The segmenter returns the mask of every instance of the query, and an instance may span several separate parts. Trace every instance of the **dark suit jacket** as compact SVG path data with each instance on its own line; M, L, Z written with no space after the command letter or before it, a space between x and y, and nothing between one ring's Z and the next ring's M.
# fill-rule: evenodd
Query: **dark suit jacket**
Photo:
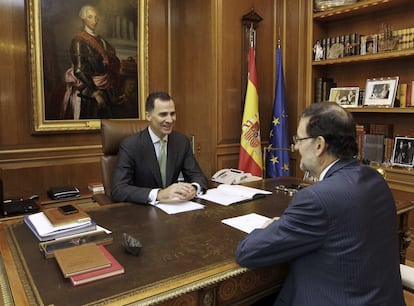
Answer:
M163 187L158 162L153 144L147 127L146 129L126 138L121 144L118 156L118 161L114 173L112 185L112 200L139 203L146 203L151 189ZM177 181L181 171L185 181L190 183L197 182L203 190L207 189L207 179L202 172L193 154L188 137L178 132L174 131L168 136L167 157L166 182L167 186Z
M374 169L362 165L354 160L349 161L339 161L331 167L323 180L296 193L280 219L264 229L256 229L239 243L236 253L237 261L242 265L250 268L263 267L290 262L290 271L278 297L275 305L328 305L404 305L399 267L399 262L396 207L391 193L383 177Z

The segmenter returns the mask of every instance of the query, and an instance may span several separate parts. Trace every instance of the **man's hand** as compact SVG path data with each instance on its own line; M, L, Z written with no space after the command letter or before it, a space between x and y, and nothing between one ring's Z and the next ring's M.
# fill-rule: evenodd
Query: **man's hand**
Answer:
M176 200L177 201L190 200L194 198L196 194L196 190L195 190L194 186L189 183L175 183L171 185L164 189L160 189L158 192L157 200L161 202L166 201L172 201Z
M104 107L106 103L105 102L104 93L103 95L102 91L98 90L94 92L92 96L94 97L97 102L98 106L102 108L103 107Z

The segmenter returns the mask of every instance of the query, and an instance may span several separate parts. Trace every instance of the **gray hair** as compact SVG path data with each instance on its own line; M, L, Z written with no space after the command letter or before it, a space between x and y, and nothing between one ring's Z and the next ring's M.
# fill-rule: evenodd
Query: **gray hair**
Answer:
M79 12L79 15L81 19L85 19L87 15L87 11L90 10L95 10L93 11L97 12L96 8L93 6L89 5L85 5L83 6L82 6Z

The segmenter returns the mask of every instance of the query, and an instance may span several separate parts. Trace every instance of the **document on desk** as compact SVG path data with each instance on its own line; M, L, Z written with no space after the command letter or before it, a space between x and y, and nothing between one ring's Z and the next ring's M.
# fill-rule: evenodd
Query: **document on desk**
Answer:
M242 215L242 216L225 219L222 220L222 224L223 223L230 226L240 230L244 232L249 233L253 231L253 230L257 228L261 228L265 222L269 221L271 218L261 215L254 213L250 213L252 214Z
M252 200L267 195L272 194L272 192L265 190L249 187L241 185L237 185L221 184L216 188L208 189L204 195L198 195L199 198L203 199L223 205L227 206L235 203L242 202L248 200Z
M169 203L163 203L161 202L156 205L157 208L159 208L165 212L169 214L175 214L183 212L201 209L205 208L204 207L204 205L195 202L189 201L177 201L179 202Z

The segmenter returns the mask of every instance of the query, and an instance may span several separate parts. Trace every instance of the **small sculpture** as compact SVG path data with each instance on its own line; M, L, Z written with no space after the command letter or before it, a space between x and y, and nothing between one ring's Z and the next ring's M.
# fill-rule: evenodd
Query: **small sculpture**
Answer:
M131 254L136 256L140 253L142 246L139 240L126 233L123 233L123 245L126 251Z
M336 59L342 57L343 57L344 53L344 45L340 43L336 43L332 45L329 50L327 56L328 59Z
M319 40L318 40L314 46L313 50L315 55L314 60L317 61L318 61L322 60L324 56L324 52Z

